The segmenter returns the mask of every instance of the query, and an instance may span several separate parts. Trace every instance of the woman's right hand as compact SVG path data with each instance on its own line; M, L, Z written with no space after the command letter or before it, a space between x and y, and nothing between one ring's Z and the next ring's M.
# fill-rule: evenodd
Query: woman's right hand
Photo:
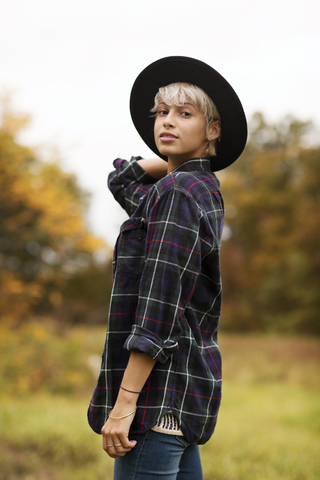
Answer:
M154 158L150 159L142 159L137 161L137 162L143 169L147 173L156 180L159 180L167 175L167 173L168 163L160 158Z

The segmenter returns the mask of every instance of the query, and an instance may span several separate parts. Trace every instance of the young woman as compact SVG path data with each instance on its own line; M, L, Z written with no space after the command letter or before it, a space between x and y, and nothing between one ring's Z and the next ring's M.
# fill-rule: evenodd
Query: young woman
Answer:
M221 303L221 285L219 257L224 211L219 181L213 172L225 168L238 158L246 144L247 124L241 104L233 89L221 75L205 63L186 57L167 57L151 64L136 79L131 94L131 113L134 124L145 142L159 157L147 160L135 156L129 161L115 159L115 171L110 174L109 185L114 197L131 217L122 225L114 253L114 285L111 300L107 334L99 379L88 410L89 423L96 433L102 433L104 450L115 459L114 480L145 480L159 478L170 480L188 480L203 479L198 446L208 441L215 427L221 396L221 360L217 340Z

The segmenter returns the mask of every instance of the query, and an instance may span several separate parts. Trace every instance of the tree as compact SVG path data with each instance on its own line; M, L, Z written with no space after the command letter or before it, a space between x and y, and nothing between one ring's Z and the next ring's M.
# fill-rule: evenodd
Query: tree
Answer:
M304 137L311 128L310 122L301 122L288 116L277 124L269 125L261 114L256 114L251 121L251 134L247 149L237 163L226 172L222 185L226 207L227 237L222 246L222 268L224 284L224 320L221 324L230 329L320 333L320 219L319 213L320 201L320 147L308 148L304 145Z
M18 143L17 134L28 122L28 117L12 113L9 102L4 102L0 130L0 264L1 268L0 281L0 313L3 317L13 320L24 320L29 314L45 312L62 301L64 287L69 276L81 268L92 263L92 254L99 248L103 246L103 242L90 233L86 224L86 213L88 196L79 186L75 176L64 172L57 162L45 162L38 158L34 151Z

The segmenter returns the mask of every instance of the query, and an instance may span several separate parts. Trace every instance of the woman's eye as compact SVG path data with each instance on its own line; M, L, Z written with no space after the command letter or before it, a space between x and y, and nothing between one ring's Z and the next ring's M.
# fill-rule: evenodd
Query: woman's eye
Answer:
M190 117L192 115L188 112L182 112L182 114L181 112L182 116L186 117Z
M158 113L158 115L162 116L167 114L167 111L165 110L159 110Z

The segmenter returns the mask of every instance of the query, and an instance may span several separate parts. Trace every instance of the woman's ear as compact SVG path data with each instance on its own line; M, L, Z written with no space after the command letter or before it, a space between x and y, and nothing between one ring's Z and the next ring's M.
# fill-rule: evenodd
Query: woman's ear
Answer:
M207 129L208 139L210 141L214 140L220 137L221 133L221 124L220 120L216 120L209 125Z

